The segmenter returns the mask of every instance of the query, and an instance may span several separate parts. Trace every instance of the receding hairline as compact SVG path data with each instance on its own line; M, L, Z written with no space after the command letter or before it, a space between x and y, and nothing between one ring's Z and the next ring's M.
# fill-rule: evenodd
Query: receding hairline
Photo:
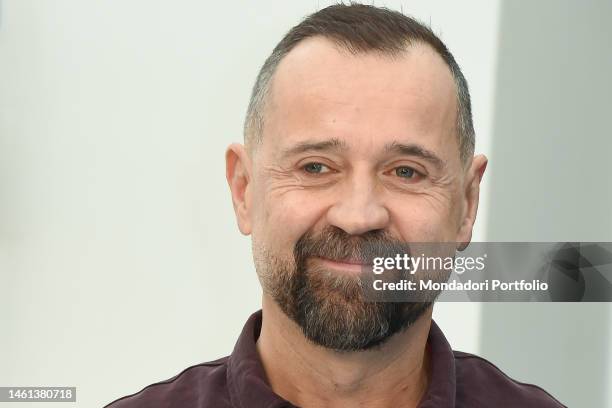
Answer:
M260 70L252 90L244 126L244 137L248 150L262 140L265 117L265 107L277 69L284 58L303 42L318 37L331 41L338 50L355 55L364 54L376 54L391 58L404 53L417 44L427 45L441 58L451 73L455 88L456 116L455 131L458 142L460 158L463 164L467 165L474 152L475 139L469 90L467 82L451 52L429 27L411 17L390 9L355 3L348 4L338 4L326 7L306 17L283 37L266 60Z
M398 61L409 56L412 50L424 50L436 58L443 68L448 74L452 84L455 95L454 101L455 105L454 131L457 132L456 126L459 114L458 110L459 99L457 93L457 85L451 69L434 47L425 41L418 39L406 40L403 47L391 50L369 49L356 49L347 45L345 41L340 41L333 37L322 34L317 34L302 40L298 43L281 58L274 67L270 77L266 84L263 103L258 107L261 109L258 113L262 116L261 120L268 116L268 111L270 103L274 94L274 89L279 70L285 65L284 62L293 54L297 51L302 52L304 47L311 46L311 43L317 43L329 45L340 54L345 56L358 58L365 55L372 55L384 59L394 61ZM263 139L263 126L256 135L245 133L245 141L250 151L252 147Z

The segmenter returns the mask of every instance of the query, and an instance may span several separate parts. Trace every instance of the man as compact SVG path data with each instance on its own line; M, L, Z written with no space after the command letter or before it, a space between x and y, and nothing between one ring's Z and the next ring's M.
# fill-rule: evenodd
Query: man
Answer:
M397 12L371 6L353 4L330 6L306 18L284 37L262 67L253 90L245 125L245 145L232 144L226 152L227 176L240 232L252 236L254 262L263 290L262 310L250 317L230 357L192 367L173 378L116 401L110 407L514 407L561 407L560 403L538 387L515 382L490 363L478 357L452 350L432 318L432 302L410 303L368 302L361 291L359 276L371 261L371 254L393 254L413 242L455 242L460 250L469 244L478 204L479 186L488 161L483 155L474 155L474 135L467 83L448 49L428 28Z

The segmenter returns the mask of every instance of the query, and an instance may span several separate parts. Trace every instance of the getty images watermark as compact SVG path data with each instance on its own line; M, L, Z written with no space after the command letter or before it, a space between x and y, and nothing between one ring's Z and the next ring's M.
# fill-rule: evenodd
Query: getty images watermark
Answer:
M505 242L501 243L472 243L463 251L457 251L454 243L436 243L410 244L410 251L390 256L372 258L372 264L365 266L361 278L366 299L372 301L414 302L429 301L553 301L571 302L582 301L612 301L612 243L527 243Z

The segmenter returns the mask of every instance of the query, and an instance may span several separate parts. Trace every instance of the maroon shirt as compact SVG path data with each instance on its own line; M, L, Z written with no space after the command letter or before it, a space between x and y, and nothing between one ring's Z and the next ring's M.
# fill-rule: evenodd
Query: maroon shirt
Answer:
M278 395L268 385L264 371L256 349L256 343L261 329L262 315L261 309L248 319L231 355L217 360L189 367L171 379L150 385L135 394L121 398L106 406L107 408L290 408L295 406ZM438 326L432 321L428 338L431 366L431 376L428 388L418 408L504 408L508 407L527 408L556 408L565 407L540 387L514 381L485 359L469 354L452 350Z

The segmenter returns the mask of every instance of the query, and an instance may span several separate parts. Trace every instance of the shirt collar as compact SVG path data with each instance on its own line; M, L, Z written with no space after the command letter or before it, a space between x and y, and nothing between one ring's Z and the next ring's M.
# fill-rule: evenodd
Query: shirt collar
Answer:
M227 382L231 401L233 405L239 408L248 408L253 406L271 408L297 408L273 392L266 379L265 373L256 348L256 342L260 333L262 321L262 313L260 309L249 317L236 343L228 362L227 375ZM439 327L432 321L428 339L428 348L430 355L431 374L428 388L418 407L423 408L451 408L455 406L456 381L455 376L455 364L453 352Z

